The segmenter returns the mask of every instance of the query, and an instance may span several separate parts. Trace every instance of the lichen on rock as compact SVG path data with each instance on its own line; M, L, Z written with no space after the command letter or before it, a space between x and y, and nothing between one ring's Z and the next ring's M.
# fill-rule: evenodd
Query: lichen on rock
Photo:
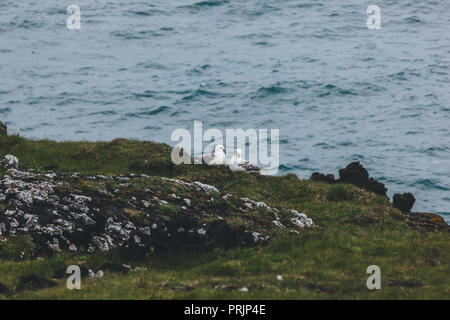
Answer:
M9 155L5 155L5 157L1 160L0 161L0 170L1 168L8 169L18 169L19 165L19 161L16 156L11 155L7 154Z
M181 180L132 174L120 176L87 176L77 173L38 173L19 170L17 166L0 179L0 202L4 204L4 208L0 210L0 234L29 236L36 245L36 250L52 254L64 251L71 253L98 252L106 253L115 249L132 249L150 252L199 246L203 248L220 246L229 247L245 245L250 246L268 241L274 232L292 231L313 226L312 220L294 210L286 210L273 208L264 203L230 194L222 195L216 187L196 181L190 182Z

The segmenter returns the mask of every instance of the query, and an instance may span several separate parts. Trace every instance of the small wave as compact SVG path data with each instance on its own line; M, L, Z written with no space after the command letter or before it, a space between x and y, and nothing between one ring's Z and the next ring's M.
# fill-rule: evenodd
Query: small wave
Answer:
M124 116L129 117L135 117L139 118L143 116L147 116L156 115L164 112L165 111L169 110L171 109L167 106L160 106L160 107L150 110L146 111L130 113L128 113Z
M259 88L255 94L251 97L252 99L257 98L264 98L269 97L273 95L283 94L284 93L288 93L290 90L287 88L285 88L277 84L277 85L267 87L263 87Z
M249 33L251 34L240 35L236 37L239 39L247 39L252 40L261 39L265 39L272 38L272 35L264 33Z
M197 67L190 70L186 71L186 74L191 75L199 75L203 73L205 71L211 68L212 67L208 64Z
M30 98L28 101L28 105L34 105L39 104L45 102L49 100L49 98L42 96L40 96L36 98Z
M325 28L323 29L318 31L312 34L313 37L319 39L334 39L342 36L340 35L342 34L331 29Z
M352 154L350 157L352 161L358 161L363 162L367 159L363 156L365 155L357 154Z
M188 112L184 110L179 110L174 112L173 112L169 115L172 117L173 117L184 114L188 114Z
M423 129L422 131L420 130L409 130L411 131L407 131L406 134L407 135L415 135L423 133Z
M45 24L41 22L33 21L31 21L26 19L19 23L10 23L11 26L17 26L18 28L25 29L37 29L43 27Z
M313 63L318 61L320 60L312 57L304 57L302 60L307 63Z
M274 47L275 45L275 44L264 41L260 41L252 43L257 46L264 47Z
M337 144L339 146L347 147L355 145L354 144L354 143L348 140L346 141L344 141Z
M111 35L120 38L128 40L137 40L150 39L156 37L161 37L165 35L151 30L145 30L137 31L133 30L131 31L117 31L111 32Z
M78 134L85 134L89 133L89 131L83 130L77 130L73 133Z
M320 97L325 97L333 94L336 95L340 96L353 95L355 96L359 94L347 89L343 89L331 84L327 84L322 88L321 92L319 92L317 96Z
M112 110L108 110L106 111L102 111L90 113L89 112L88 116L101 115L109 116L112 115L117 115L117 112Z
M147 90L146 90L142 93L133 93L133 96L137 98L153 98L153 91Z
M213 7L217 7L229 4L229 1L227 0L217 0L215 1L213 0L205 1L198 2L190 5L179 6L178 8L181 9L189 9L200 10L207 9Z
M424 23L419 17L415 16L411 16L403 20L407 23L412 24L422 24Z
M131 99L139 99L137 100L152 98L150 99L159 100L164 100L168 99L168 97L161 95L158 94L158 92L150 90L147 90L141 93L132 93L132 95Z
M51 8L46 11L48 13L46 14L53 15L66 15L67 13L67 12L65 8L59 8L53 7Z
M311 8L316 6L320 6L320 7L324 5L325 4L320 3L316 3L308 2L307 3L303 3L292 6L294 8Z
M431 190L436 189L446 191L450 190L450 188L440 185L439 182L434 179L418 179L420 180L416 180L412 185L412 186L417 187L423 190Z
M263 4L260 8L254 9L248 10L250 9L244 9L243 12L245 15L251 18L254 18L262 16L269 13L282 11L281 10L281 9L277 7L266 4Z
M444 146L445 147L430 147L428 148L423 152L428 153L437 152L442 151L443 152L448 150L448 148Z
M193 100L200 97L215 98L216 98L221 95L220 94L206 90L201 89L195 90L193 93L186 96L181 99L184 101L188 101Z
M292 172L292 167L283 164L279 166L279 171L282 172Z
M424 150L422 148L421 152L434 157L439 157L443 155L443 153L448 152L449 150L449 148L445 146L441 146L443 147L430 147Z
M362 88L364 96L370 96L374 93L384 92L387 91L386 87L380 86L372 83L364 82L356 82L355 85Z
M335 149L335 146L330 145L326 143L318 143L312 146L315 147L316 147L327 150L334 149Z
M405 72L402 71L394 74L390 74L388 77L393 79L396 80L406 81L408 79L405 76Z
M161 127L157 126L147 126L143 128L144 130L157 131L162 129Z
M146 17L148 16L163 15L167 12L156 9L152 9L150 10L145 10L147 11L139 10L128 10L124 12L124 15L128 15Z
M166 71L170 69L166 66L158 63L153 62L149 62L147 63L138 63L136 66L136 67L145 69L160 70Z
M419 118L422 114L423 113L415 113L411 114L406 114L399 117L402 119L415 118Z

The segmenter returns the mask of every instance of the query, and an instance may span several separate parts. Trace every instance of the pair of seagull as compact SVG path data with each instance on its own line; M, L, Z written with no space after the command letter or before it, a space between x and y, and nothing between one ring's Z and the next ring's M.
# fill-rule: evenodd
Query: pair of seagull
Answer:
M233 156L229 162L229 166L230 170L236 172L236 171L247 172L258 172L262 169L255 165L248 162L242 158L242 153L241 149L236 149ZM196 158L198 162L202 161L202 162L212 166L215 165L226 165L226 159L225 150L224 146L219 144L215 148L214 154L209 155L205 155Z

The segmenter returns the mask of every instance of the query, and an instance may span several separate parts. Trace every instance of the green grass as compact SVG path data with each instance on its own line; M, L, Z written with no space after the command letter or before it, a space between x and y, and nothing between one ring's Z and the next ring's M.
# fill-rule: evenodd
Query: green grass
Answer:
M308 215L318 227L292 235L275 235L267 246L250 248L220 249L153 256L143 260L125 261L113 253L108 256L97 255L44 257L40 260L25 258L13 262L11 252L19 251L30 244L24 239L19 239L5 247L1 245L0 279L11 291L10 295L0 295L3 299L447 299L450 295L450 242L448 233L421 233L412 229L404 223L398 210L393 208L385 198L349 185L335 185L299 179L294 174L278 177L231 172L226 168L214 168L196 165L173 166L170 160L170 147L157 143L119 139L109 142L55 142L46 140L34 141L17 136L0 137L0 155L13 154L19 158L21 167L41 171L50 165L59 171L78 172L86 174L109 174L144 173L154 176L169 176L191 181L199 181L216 186L223 193L230 193L260 201L277 208L293 208ZM34 273L50 279L55 271L71 264L82 264L96 271L104 261L127 262L141 269L124 275L108 273L101 279L83 279L81 290L67 290L64 280L57 280L58 286L54 288L21 291L17 289L18 277ZM366 270L369 265L378 265L381 269L382 290L370 291L365 284L368 277ZM161 209L161 214L175 210L168 206ZM83 188L95 190L99 186L87 185ZM247 287L250 292L238 292L240 287ZM138 191L145 184L131 186ZM283 281L276 280L277 275L282 275ZM243 223L237 215L235 223ZM184 191L177 190L178 196ZM162 185L162 189L171 187Z

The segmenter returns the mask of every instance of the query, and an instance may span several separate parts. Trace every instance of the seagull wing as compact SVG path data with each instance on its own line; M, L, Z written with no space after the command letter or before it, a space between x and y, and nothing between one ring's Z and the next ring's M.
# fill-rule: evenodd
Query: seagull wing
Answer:
M261 168L255 165L248 162L243 162L245 163L240 163L239 166L243 168L245 171L250 172L258 172L262 169Z
M211 165L215 164L215 163L217 160L215 156L213 155L203 155L202 159L204 164L205 162L207 165Z

